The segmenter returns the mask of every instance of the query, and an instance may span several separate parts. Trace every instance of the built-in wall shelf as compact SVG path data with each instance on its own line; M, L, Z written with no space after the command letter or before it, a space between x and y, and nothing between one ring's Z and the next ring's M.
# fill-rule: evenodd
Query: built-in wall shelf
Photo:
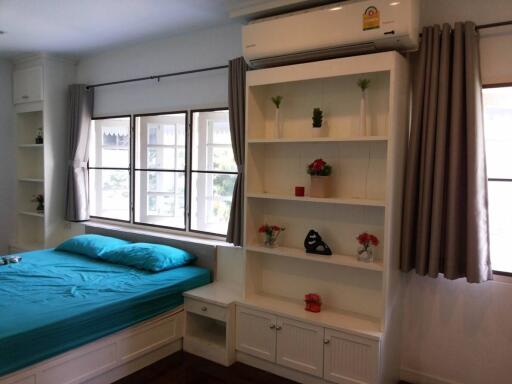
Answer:
M19 148L24 149L40 149L44 148L44 144L21 144L20 143Z
M248 245L245 250L261 253L304 260L313 262L317 262L342 266L359 269L363 269L380 272L384 271L382 261L368 262L362 262L357 260L356 256L339 255L335 254L331 255L319 255L307 253L302 249L281 246L273 248L267 247L260 245Z
M340 138L332 137L308 138L258 138L248 139L248 144L261 144L284 143L317 143L340 142L385 142L388 140L388 136L359 136L357 137L338 137Z
M264 310L279 315L283 315L300 321L304 321L326 327L359 335L365 335L373 339L380 339L382 335L380 328L380 319L369 317L346 311L344 311L323 306L321 312L317 313L308 312L304 308L304 303L281 297L262 293L254 293L247 296L241 303L246 306L252 307L259 310Z
M44 214L43 212L31 211L20 211L19 214L22 215L36 217L40 218L44 218Z
M385 207L385 202L380 200L365 199L347 198L321 198L305 196L300 196L286 195L267 193L246 193L248 198L268 199L275 200L281 200L294 201L314 203L335 204L348 205L360 206L381 207Z
M44 179L36 178L18 178L18 181L22 182L33 183L44 183Z

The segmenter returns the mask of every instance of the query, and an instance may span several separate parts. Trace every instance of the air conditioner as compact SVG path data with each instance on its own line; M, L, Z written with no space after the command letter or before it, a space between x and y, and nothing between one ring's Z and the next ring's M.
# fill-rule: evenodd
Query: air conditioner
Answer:
M362 1L346 1L253 21L242 28L243 52L246 61L253 67L271 66L337 57L383 50L413 50L417 48L419 36L419 7L418 0L366 0Z

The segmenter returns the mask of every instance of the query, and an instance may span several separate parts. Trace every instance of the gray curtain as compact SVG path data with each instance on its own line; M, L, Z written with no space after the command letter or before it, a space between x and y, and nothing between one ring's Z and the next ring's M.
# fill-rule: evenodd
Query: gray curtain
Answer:
M239 246L243 243L243 220L244 178L245 140L245 87L247 66L243 57L240 57L229 61L229 74L228 87L230 126L234 156L238 171L238 175L235 183L230 214L227 236L227 241Z
M407 158L402 229L401 268L404 272L415 269L418 274L436 277L442 272L447 279L466 277L468 282L481 282L492 279L492 271L490 263L487 201L487 182L483 127L478 35L473 22L455 24L454 30L448 25L428 27L423 29L421 44L417 59L417 71L414 84L411 128Z
M89 134L93 109L93 89L87 89L85 85L77 84L69 85L68 126L69 137L68 150L68 162L66 204L66 220L76 222L89 220L89 203L88 172L87 168L88 156L88 148Z

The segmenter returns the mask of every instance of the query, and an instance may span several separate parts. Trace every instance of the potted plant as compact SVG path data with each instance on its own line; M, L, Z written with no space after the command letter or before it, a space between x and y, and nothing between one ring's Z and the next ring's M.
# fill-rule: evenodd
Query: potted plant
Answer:
M367 78L360 78L357 83L361 91L360 114L360 136L370 136L371 134L367 125L367 112L366 114L367 106L367 90L370 84L371 80Z
M313 109L312 123L313 129L313 137L322 137L323 135L323 111L319 108L317 107Z
M36 137L35 138L35 144L43 144L43 130L42 128L38 128Z
M286 228L275 225L264 224L259 227L258 232L262 235L263 239L263 244L267 247L273 248L278 246L278 241L279 236Z
M280 106L284 97L278 95L272 97L272 101L275 106L275 115L274 130L274 134L275 138L281 138L283 133L283 127L282 116L280 112Z
M358 252L358 260L366 262L373 262L374 260L373 250L372 246L376 248L379 244L379 241L377 237L371 234L365 232L358 235L357 240L360 245Z
M322 159L317 159L310 164L309 164L307 168L307 173L311 176L310 195L312 197L328 197L330 190L330 176L333 168Z
M36 210L40 212L44 211L44 197L42 194L38 194L34 196L31 201L34 202L38 203L37 204Z

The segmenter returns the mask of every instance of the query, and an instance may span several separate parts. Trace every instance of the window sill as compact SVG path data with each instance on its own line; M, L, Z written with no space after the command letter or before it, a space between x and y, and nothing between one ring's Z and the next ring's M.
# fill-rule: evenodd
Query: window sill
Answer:
M171 239L208 245L212 245L218 247L224 247L228 248L235 247L234 245L225 241L218 237L185 232L181 232L170 230L159 230L143 228L139 226L127 223L125 224L94 219L84 223L85 227L99 228L122 231L136 234L147 235L164 239Z

